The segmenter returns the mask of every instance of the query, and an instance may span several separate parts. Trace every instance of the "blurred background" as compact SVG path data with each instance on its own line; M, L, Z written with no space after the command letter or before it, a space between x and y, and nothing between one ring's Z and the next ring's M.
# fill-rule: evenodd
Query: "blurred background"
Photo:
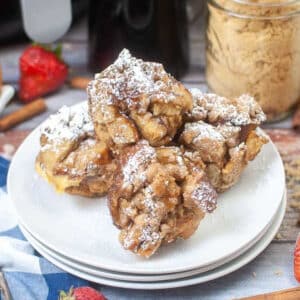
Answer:
M204 27L206 15L206 0L139 1L135 0L94 1L72 0L72 24L67 33L56 42L63 44L63 53L64 59L72 69L73 74L87 75L102 69L111 63L123 47L128 47L137 55L146 59L161 61L169 71L179 78L185 76L191 71L200 73L204 66L205 48L204 42L205 38ZM12 53L31 42L24 30L20 1L16 0L10 1L0 1L0 62L5 72L2 77L4 81L13 82L17 80L18 62ZM151 9L155 12L148 20L147 15L151 15ZM152 3L156 7L151 7L148 3ZM193 42L193 48L189 44Z

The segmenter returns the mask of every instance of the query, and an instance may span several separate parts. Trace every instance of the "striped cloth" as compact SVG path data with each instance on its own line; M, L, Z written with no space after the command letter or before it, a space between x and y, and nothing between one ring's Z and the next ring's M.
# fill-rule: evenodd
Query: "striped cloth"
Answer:
M7 174L9 165L9 161L0 156L0 269L4 275L5 280L9 288L13 300L58 300L59 290L69 290L70 287L89 286L90 284L84 280L80 279L61 270L39 255L26 240L18 227L16 217L13 206L7 194L6 185ZM0 300L4 300L4 296L0 294Z

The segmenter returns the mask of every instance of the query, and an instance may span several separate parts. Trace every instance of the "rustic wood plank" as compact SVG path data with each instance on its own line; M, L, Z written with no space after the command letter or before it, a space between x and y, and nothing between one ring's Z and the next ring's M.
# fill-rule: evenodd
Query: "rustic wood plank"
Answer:
M286 176L286 180L288 199L288 203L285 217L283 223L277 236L278 239L283 240L296 239L300 229L300 135L294 131L290 129L270 129L266 130L277 147L282 157L285 168Z
M18 130L16 131L9 131L6 133L1 133L0 136L0 156L5 157L3 158L11 159L17 149L22 142L30 132L30 130Z
M63 48L63 56L65 61L70 67L70 75L75 76L92 76L92 73L88 70L87 63L88 52L86 43L67 41L62 42ZM20 55L27 45L23 44L24 45L12 46L0 49L0 62L2 66L3 72L3 78L4 82L9 83L17 83L19 76L19 68L18 64ZM191 62L191 65L188 71L182 79L185 82L197 83L201 83L205 82L204 67L203 63L197 63L200 59L201 49L197 48L195 43L195 47L192 47L192 52L195 57L194 59L195 63Z
M48 108L46 112L27 121L17 126L16 129L24 130L25 129L33 129L43 121L51 114L57 111L61 106L66 105L73 105L78 103L87 99L86 91L78 89L70 89L67 85L59 91L51 95L44 97ZM0 116L3 116L10 113L24 105L17 101L14 101L8 105ZM203 90L203 91L207 91L207 87L205 84L198 82L200 83L188 83L185 85L189 88L193 87L197 87Z
M41 123L51 114L55 112L64 105L68 105L68 106L76 104L83 101L87 99L86 91L84 90L70 89L66 86L57 92L44 98L46 102L47 107L47 111L33 118L22 123L15 127L15 129L21 129L19 130L29 129L33 129ZM6 107L3 113L3 115L9 114L22 106L23 104L17 101L15 101Z
M121 299L139 299L148 300L153 299L162 300L174 300L189 299L194 300L198 299L213 300L224 300L233 299L290 288L299 286L293 276L293 255L294 243L290 243L278 244L272 243L267 249L252 262L235 272L219 279L194 286L180 288L169 290L156 290L152 291L138 290L126 290L103 286L101 290L107 298L112 300Z
M70 67L70 71L71 75L82 75L91 74L87 68L87 47L86 43L63 42L63 57L66 62ZM6 47L1 47L0 52L0 62L2 67L3 75L3 81L6 83L17 83L19 76L19 58L23 50L26 48L27 44L21 44L21 45Z
M300 287L294 287L296 288L286 289L282 290L265 294L255 295L257 296L252 296L244 298L240 298L239 300L299 300L300 296Z

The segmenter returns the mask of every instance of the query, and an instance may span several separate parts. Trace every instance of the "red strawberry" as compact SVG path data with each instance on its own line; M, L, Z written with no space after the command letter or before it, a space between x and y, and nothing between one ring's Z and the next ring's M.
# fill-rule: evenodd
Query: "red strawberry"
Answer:
M300 236L299 235L297 240L294 252L294 275L297 281L300 282Z
M59 300L106 300L106 299L101 293L94 289L90 287L79 287L77 288L71 288L69 292L67 293L66 293L63 291L60 292Z
M19 97L24 102L29 102L34 99L54 91L64 84L68 74L68 67L59 57L57 53L37 45L32 45L25 49L19 60L20 75L19 86L20 84Z

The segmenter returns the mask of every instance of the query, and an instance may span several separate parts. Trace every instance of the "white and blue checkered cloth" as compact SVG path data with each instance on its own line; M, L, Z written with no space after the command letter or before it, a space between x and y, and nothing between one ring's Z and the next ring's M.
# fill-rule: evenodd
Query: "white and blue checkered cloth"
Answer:
M58 300L59 290L68 290L72 286L89 286L89 283L85 281L67 273L56 267L37 253L26 240L18 227L16 217L13 206L7 194L6 187L6 183L9 161L0 156L0 269L3 273L6 281L11 293L13 300ZM0 300L2 299L0 294Z

